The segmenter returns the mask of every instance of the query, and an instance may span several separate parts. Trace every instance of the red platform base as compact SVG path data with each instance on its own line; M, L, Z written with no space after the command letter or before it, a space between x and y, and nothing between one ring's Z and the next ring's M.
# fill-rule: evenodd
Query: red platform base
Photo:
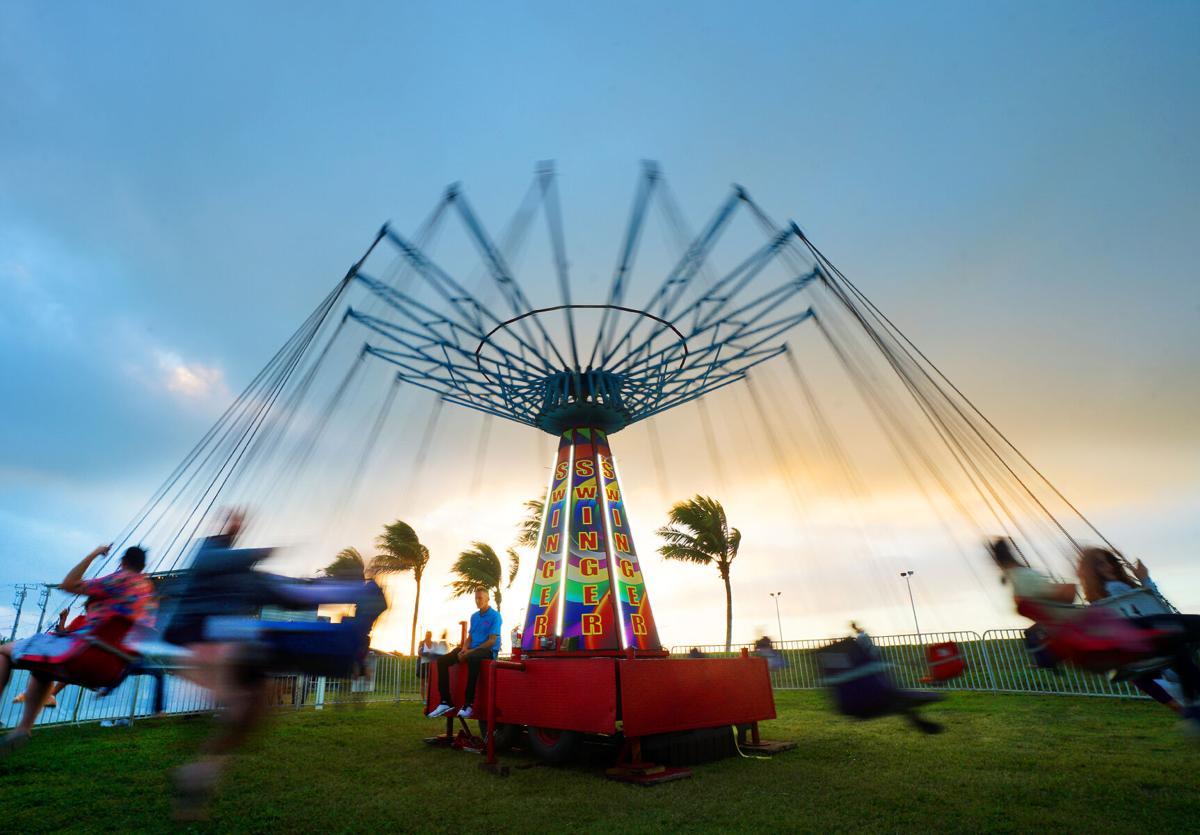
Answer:
M474 717L487 725L527 727L541 739L558 732L564 737L578 734L621 736L627 744L644 738L702 729L752 725L757 743L757 722L777 717L766 659L748 655L734 658L704 659L605 657L528 657L519 662L482 663L474 705ZM683 771L640 762L640 748L623 755L625 774L613 778L648 784L687 776ZM463 664L450 668L450 691L456 704L462 705L467 671ZM431 669L427 711L439 702L436 666Z

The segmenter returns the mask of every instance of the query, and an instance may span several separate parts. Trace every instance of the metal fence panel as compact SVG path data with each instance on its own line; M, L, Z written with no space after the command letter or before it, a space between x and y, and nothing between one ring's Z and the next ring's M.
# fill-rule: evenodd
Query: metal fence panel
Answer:
M372 654L372 675L364 679L327 679L323 677L296 675L274 677L269 699L274 707L295 709L333 705L422 699L415 658ZM152 676L131 676L105 695L76 686L68 686L57 696L57 706L43 710L37 719L36 726L105 721L124 723L154 715L155 682ZM175 715L213 711L215 705L208 690L180 676L164 675L164 714ZM24 706L12 700L25 690L29 676L28 671L16 670L0 700L0 727L15 727L21 716Z
M897 685L905 688L1137 698L1147 698L1129 683L1112 683L1108 678L1065 664L1053 672L1036 667L1026 651L1022 629L993 629L980 634L967 631L871 636ZM275 677L270 699L275 707L298 709L335 705L422 700L423 691L416 658L372 653L371 674L363 679L336 679L299 675ZM128 722L153 715L155 684L151 676L133 676L105 695L70 685L59 694L57 708L42 710L37 725L103 721ZM779 642L773 646L781 661L770 673L774 690L816 689L823 686L815 652L830 643L830 638ZM163 678L165 714L176 715L212 711L215 707L209 691L179 676L167 675ZM963 675L946 683L922 682L926 674L925 650L928 645L947 641L956 643L966 664ZM25 689L29 673L17 670L0 699L0 727L14 727L24 706L12 703L13 698ZM671 647L672 656L683 657L696 652L706 657L734 657L744 649L754 654L753 644L737 644L727 653L723 644Z
M980 634L968 631L872 636L872 640L889 666L890 677L900 687L916 689L1142 698L1147 697L1129 683L1112 683L1107 676L1092 673L1064 663L1055 671L1039 669L1027 653L1022 629L995 629ZM777 642L772 649L782 658L782 665L770 672L774 690L815 689L823 686L815 652L830 643L832 638ZM965 663L964 674L948 682L927 682L926 647L932 644L951 641L957 645ZM743 648L752 653L756 652L751 644L737 644L727 653L722 645L672 646L671 656L684 657L698 653L705 657L729 657L740 654Z

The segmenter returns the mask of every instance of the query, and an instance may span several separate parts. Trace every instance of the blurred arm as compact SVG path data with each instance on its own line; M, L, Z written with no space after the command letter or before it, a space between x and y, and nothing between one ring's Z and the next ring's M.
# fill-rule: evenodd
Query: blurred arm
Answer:
M64 591L77 594L83 592L83 577L93 561L98 557L109 552L111 545L100 545L86 556L69 572L61 583L61 587Z

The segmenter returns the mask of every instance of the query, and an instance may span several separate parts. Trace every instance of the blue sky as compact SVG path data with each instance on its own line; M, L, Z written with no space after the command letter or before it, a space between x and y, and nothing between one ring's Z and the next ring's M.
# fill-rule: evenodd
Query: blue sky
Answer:
M1200 284L1196 282L1194 230L1200 227L1200 10L1194 4L694 3L645 4L163 4L7 3L0 11L0 473L0 606L18 581L57 579L83 551L112 535L388 219L411 230L448 182L463 181L484 219L502 226L539 159L557 159L577 282L607 278L640 158L659 159L695 225L737 180L778 217L792 216L982 404L1121 544L1164 569L1180 600L1200 606L1200 576L1192 567L1200 496ZM657 608L675 607L683 624L720 588L668 567ZM745 575L747 633L768 585L784 577L764 555ZM842 620L794 611L784 631L837 629ZM647 495L647 529L669 498ZM535 274L528 279L534 296L552 285ZM881 610L883 629L904 626ZM950 590L929 588L931 606Z

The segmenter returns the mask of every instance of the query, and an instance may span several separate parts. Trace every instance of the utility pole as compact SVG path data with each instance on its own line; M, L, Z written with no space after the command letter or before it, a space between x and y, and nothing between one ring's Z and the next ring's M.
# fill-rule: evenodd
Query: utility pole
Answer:
M779 599L782 595L782 592L773 592L768 595L774 599L777 615L777 622L779 633L779 641L782 643L783 639L779 603Z
M27 592L27 585L21 584L15 587L14 605L16 608L16 613L9 639L10 642L15 639L21 616L23 605Z
M914 619L914 625L919 639L920 637L920 631L911 588L911 577L915 572L911 570L900 572L900 576L906 580L910 602Z
M37 629L37 633L41 633L43 627L44 619L50 595L50 585L42 585L39 600L40 611Z

